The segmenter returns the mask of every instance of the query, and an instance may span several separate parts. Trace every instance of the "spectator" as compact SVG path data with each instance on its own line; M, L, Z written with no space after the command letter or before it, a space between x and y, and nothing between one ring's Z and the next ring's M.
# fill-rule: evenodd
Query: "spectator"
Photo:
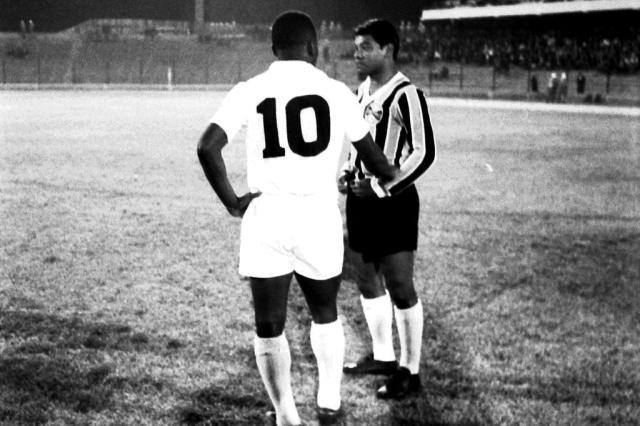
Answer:
M582 72L579 72L577 77L576 78L576 90L577 94L581 95L584 94L586 86L586 78Z
M325 64L326 64L330 63L331 59L330 47L330 43L328 39L324 38L321 42L321 47L322 57Z
M547 86L548 92L547 101L550 102L555 102L557 94L558 88L558 80L557 76L555 72L552 72L550 75Z
M558 102L562 102L562 103L566 102L567 97L568 93L568 86L567 75L565 72L561 72L560 80L558 86L558 94L557 92L558 98Z
M530 86L531 92L536 93L538 93L538 80L536 75L534 74L533 74L530 79Z
M468 27L463 24L437 23L416 26L403 22L402 43L408 53L431 61L438 54L438 59L488 65L495 65L506 70L511 65L526 67L536 67L574 69L608 69L623 72L636 72L640 70L640 41L637 28L632 26L591 28L588 32L577 32L566 29L550 30L544 31L532 30L525 26L484 29L480 27Z

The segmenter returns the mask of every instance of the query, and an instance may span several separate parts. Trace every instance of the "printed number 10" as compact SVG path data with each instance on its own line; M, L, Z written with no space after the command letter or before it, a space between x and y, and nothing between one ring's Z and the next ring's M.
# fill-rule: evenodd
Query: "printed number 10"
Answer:
M290 149L296 154L306 157L318 155L326 149L330 140L330 115L329 106L325 99L317 95L306 95L293 98L286 104L285 111L286 119L287 139ZM263 121L265 140L265 147L263 151L263 158L270 158L281 157L285 155L285 150L280 144L276 113L276 98L265 98L257 107L257 112L263 116ZM301 120L301 111L309 107L314 111L316 124L316 141L304 141Z

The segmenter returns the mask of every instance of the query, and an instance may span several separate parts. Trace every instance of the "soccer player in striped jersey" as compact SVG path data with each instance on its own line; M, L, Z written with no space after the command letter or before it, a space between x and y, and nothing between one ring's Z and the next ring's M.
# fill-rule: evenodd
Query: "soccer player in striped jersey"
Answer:
M318 369L317 414L320 424L333 424L342 414L340 390L344 351L344 334L337 312L336 302L343 262L343 233L335 181L345 141L350 141L369 169L391 181L398 172L374 143L356 98L346 85L330 78L315 66L318 51L315 27L308 15L292 11L281 14L272 25L272 47L277 59L264 73L236 85L227 95L198 143L198 157L210 184L231 215L241 218L239 273L250 278L255 320L254 349L259 372L275 409L275 420L278 425L300 425L290 378L291 356L284 331L288 290L294 274L311 312L310 338ZM247 179L250 192L238 198L229 180L220 150L246 125Z
M364 79L357 92L363 115L370 124L375 143L382 148L388 160L401 169L393 180L382 184L367 168L358 153L352 149L338 183L339 189L347 194L346 209L349 247L361 254L362 261L359 268L358 286L361 293L361 303L371 336L373 352L355 363L345 365L343 371L347 374L389 374L385 385L377 390L377 396L382 399L401 398L420 389L419 367L423 326L423 307L414 287L413 276L414 253L417 248L419 205L419 197L414 183L435 161L435 144L424 93L409 81L407 77L397 70L396 62L399 48L399 38L395 27L387 21L376 19L364 23L355 30L355 62L360 79ZM396 361L392 340L392 326L394 311L400 344L400 360Z

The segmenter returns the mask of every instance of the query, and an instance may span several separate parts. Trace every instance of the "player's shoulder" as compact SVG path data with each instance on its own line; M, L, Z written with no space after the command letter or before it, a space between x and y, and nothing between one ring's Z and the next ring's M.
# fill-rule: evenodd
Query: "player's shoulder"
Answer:
M327 89L333 94L340 97L347 97L355 99L355 95L351 88L350 88L343 82L333 78L326 76L326 79L324 79Z
M410 80L407 78L402 80L397 84L395 92L394 101L396 102L402 97L410 97L414 98L418 97L422 98L426 100L426 94L424 90L416 85Z
M405 93L414 92L414 93L420 90L409 78L403 75L402 78L399 78L396 83L396 88L398 93Z
M242 81L235 83L229 90L229 95L236 96L241 96L246 94L246 93L249 89L249 81Z
M244 90L251 90L263 86L268 83L269 77L266 71L265 71L236 84L242 86Z
M239 82L234 85L228 93L235 99L237 99L249 103L253 102L257 96L264 92L264 90L272 86L264 72Z

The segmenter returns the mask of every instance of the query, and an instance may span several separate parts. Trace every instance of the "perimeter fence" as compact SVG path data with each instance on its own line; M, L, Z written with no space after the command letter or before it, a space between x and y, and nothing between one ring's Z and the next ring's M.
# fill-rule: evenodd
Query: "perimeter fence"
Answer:
M206 39L189 33L188 28L180 28L150 37L95 37L95 31L88 32L92 37L81 36L74 32L55 35L31 35L27 37L11 34L2 36L2 55L0 61L0 82L4 87L52 85L58 84L67 86L92 84L111 85L157 85L178 88L182 85L203 85L232 84L265 70L274 59L268 42L260 37L247 37L243 32L218 32L224 35ZM597 71L523 69L515 66L507 70L494 67L441 61L401 63L401 70L432 95L490 98L529 99L552 102L609 103L628 105L640 105L640 74L608 74ZM358 82L351 53L351 40L324 38L321 42L318 66L332 76L354 87Z

